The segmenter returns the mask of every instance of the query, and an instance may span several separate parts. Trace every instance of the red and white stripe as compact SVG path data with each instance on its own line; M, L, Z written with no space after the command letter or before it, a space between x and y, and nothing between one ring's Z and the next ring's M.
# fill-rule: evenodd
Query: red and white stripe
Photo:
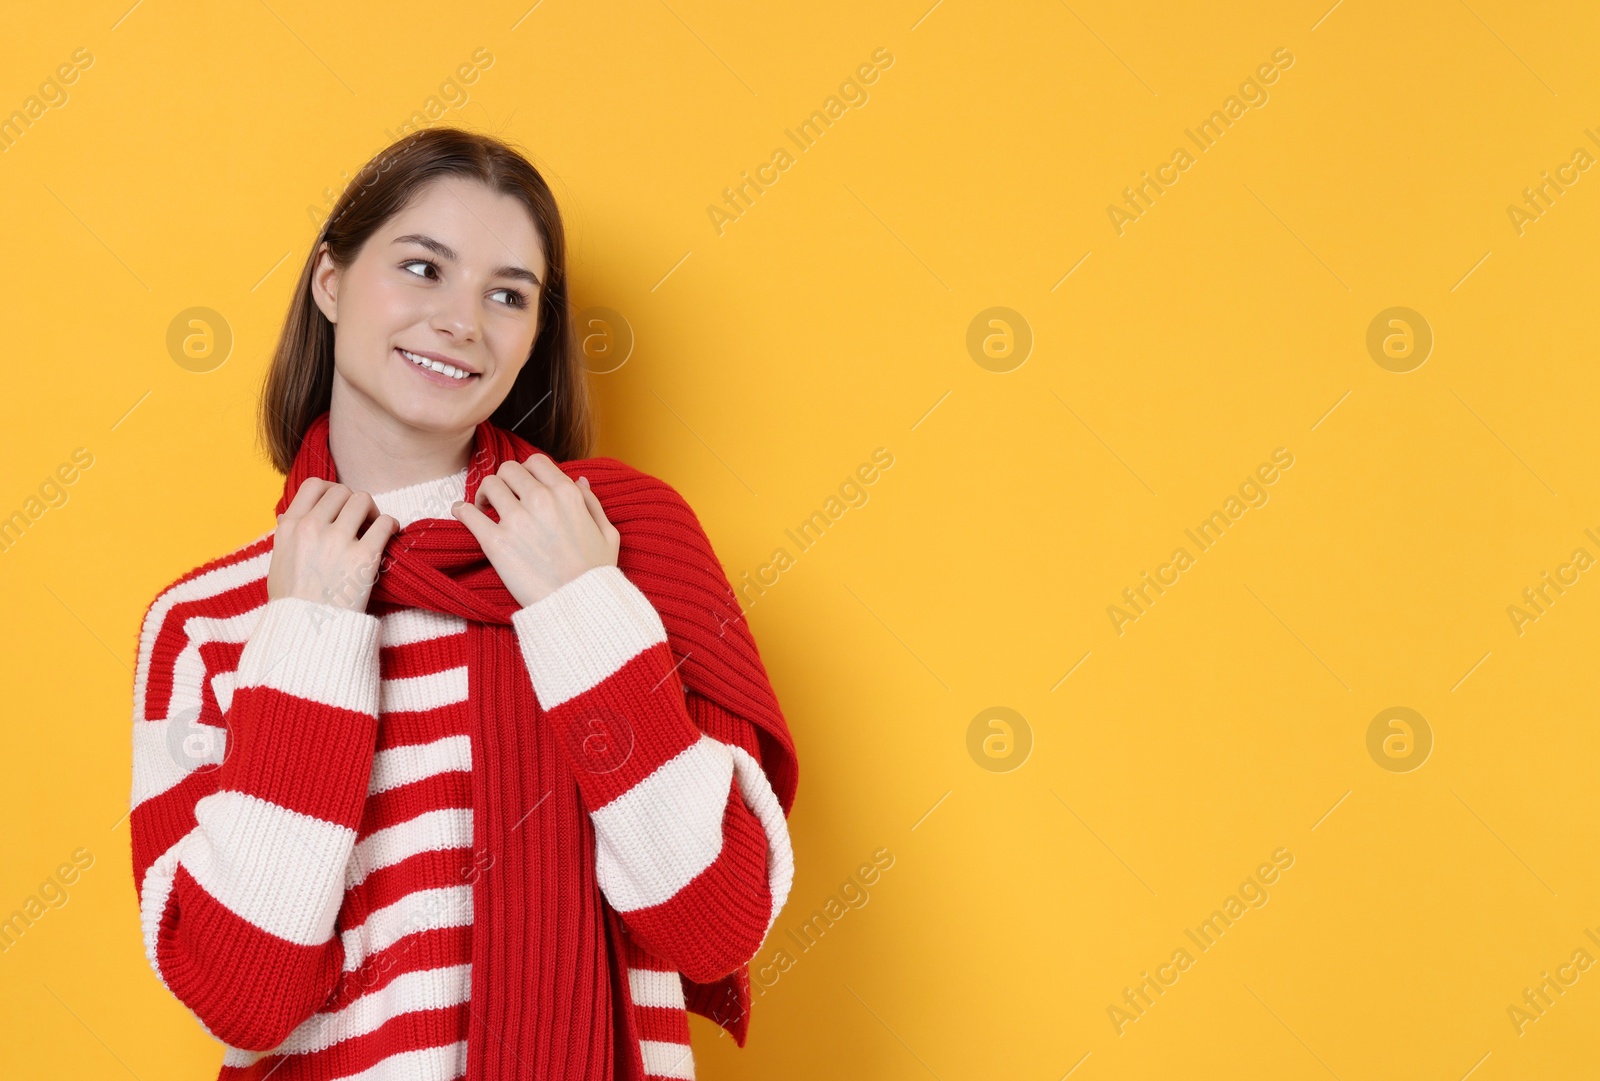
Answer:
M376 615L266 594L270 533L176 581L153 601L141 626L135 679L131 831L146 953L159 978L226 1047L220 1078L453 1080L465 1072L471 980L473 838L467 625L460 617L410 608ZM679 694L664 628L647 598L615 567L597 567L514 616L514 630L546 721L560 731L601 709L625 715L633 738L631 755L609 771L573 770L594 827L598 885L629 929L628 984L647 1077L693 1078L682 980L712 982L752 958L790 891L794 866L784 816L760 764L754 727L697 694ZM461 494L462 474L375 498L405 525Z

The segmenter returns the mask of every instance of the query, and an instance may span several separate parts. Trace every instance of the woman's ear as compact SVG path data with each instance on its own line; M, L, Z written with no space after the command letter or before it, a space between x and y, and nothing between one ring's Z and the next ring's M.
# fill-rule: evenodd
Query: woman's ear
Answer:
M333 261L328 244L324 241L319 244L316 263L312 272L311 289L314 301L330 323L337 324L337 292L339 280L339 269Z

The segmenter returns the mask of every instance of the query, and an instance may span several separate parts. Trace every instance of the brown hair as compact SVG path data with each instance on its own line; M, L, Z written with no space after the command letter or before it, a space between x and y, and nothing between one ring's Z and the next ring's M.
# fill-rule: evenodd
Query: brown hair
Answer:
M537 333L530 355L506 397L490 417L491 423L517 433L560 462L589 456L595 432L581 357L576 345L570 308L564 230L555 198L539 171L519 152L497 138L449 126L417 131L378 153L353 177L333 207L301 271L263 387L258 413L258 434L278 472L287 475L310 422L330 408L334 368L334 328L313 300L312 281L321 242L326 242L335 265L342 270L353 262L367 240L388 219L405 208L426 184L445 175L478 180L495 191L519 199L527 207L543 243L547 267Z

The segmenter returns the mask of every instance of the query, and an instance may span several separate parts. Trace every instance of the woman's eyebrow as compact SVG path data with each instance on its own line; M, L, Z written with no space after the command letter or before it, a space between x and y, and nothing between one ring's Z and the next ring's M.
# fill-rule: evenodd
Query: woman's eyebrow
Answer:
M447 245L431 237L420 234L407 234L395 238L393 243L414 243L424 247L445 259L452 261L459 261L459 255ZM494 276L526 281L537 287L542 284L534 273L520 266L505 265L494 270Z

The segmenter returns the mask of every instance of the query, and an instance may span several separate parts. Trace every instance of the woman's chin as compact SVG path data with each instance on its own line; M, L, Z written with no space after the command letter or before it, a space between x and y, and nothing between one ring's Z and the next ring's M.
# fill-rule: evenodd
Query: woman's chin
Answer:
M379 405L402 423L413 429L435 432L450 432L476 426L480 419L475 408L476 402L469 402L462 398L446 400L425 390L400 396L394 400L379 400Z

